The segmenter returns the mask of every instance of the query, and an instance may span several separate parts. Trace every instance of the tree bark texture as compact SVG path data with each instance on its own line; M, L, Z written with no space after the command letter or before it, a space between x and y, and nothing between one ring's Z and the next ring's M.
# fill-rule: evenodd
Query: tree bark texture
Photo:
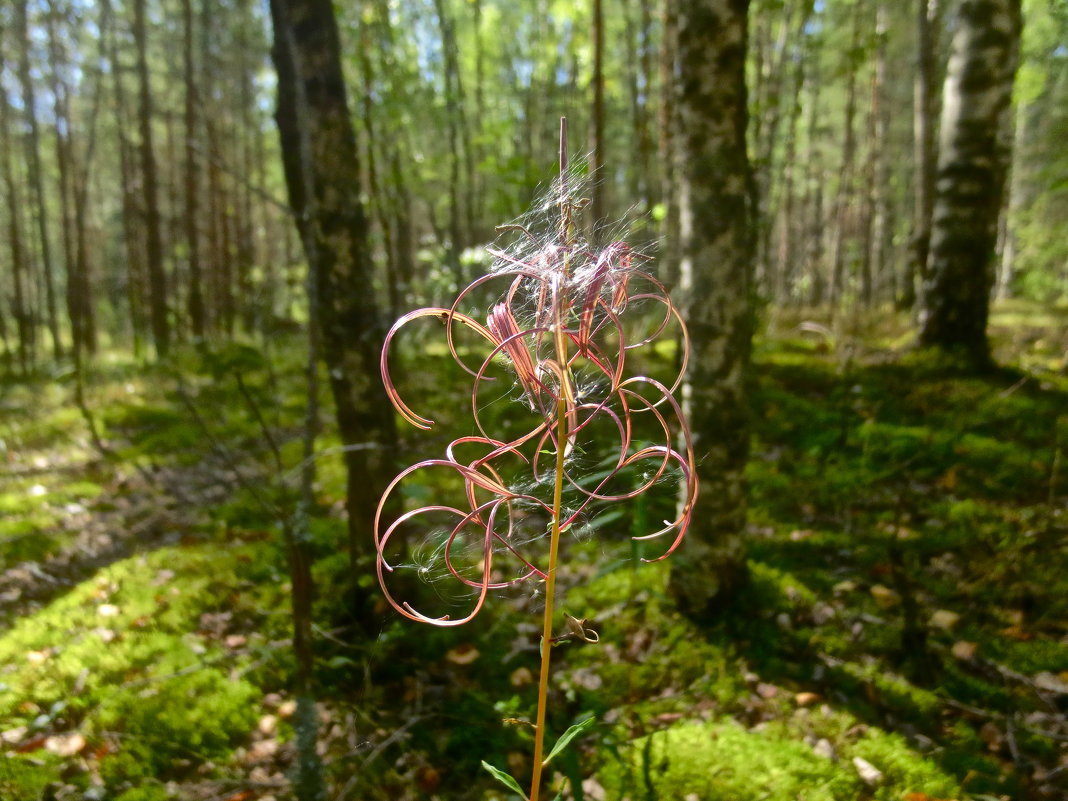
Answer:
M369 550L374 512L382 489L391 475L391 455L397 442L393 413L378 375L379 357L385 330L373 290L367 219L360 198L360 173L356 143L341 67L338 29L330 0L272 0L271 9L276 33L272 54L279 76L277 119L289 196L311 269L316 273L323 355L328 367L340 434L346 449L350 546L354 557Z
M986 332L998 217L1001 206L1008 158L1008 120L1022 25L1020 0L964 0L961 4L944 89L936 189L920 342L960 356L968 367L982 369L990 366L991 360Z
M916 303L916 278L923 280L926 272L934 194L936 149L934 123L936 103L935 92L934 38L932 30L936 17L936 0L916 0L917 63L914 84L913 116L915 177L912 233L912 259L907 263L899 305L903 308L912 308Z
M606 191L606 177L602 172L605 162L604 30L603 0L593 0L592 9L592 18L593 73L591 81L592 99L592 145L590 171L593 176L590 210L592 221L593 242L598 242L600 232L606 220L607 212L605 195Z
M140 152L145 214L146 254L151 329L157 356L164 357L168 354L170 345L170 325L168 313L167 277L165 270L161 227L162 223L159 204L158 175L153 142L152 115L152 98L147 59L147 45L145 0L135 0L133 4L134 16L133 29L137 52L137 69L139 81L139 108Z
M22 93L24 112L29 130L27 148L37 215L37 222L42 260L42 268L46 300L47 321L52 343L53 356L58 360L64 354L60 337L55 286L55 272L52 255L40 151L40 127L38 123L36 107L36 95L31 74L29 51L30 43L28 28L27 0L22 0L15 7L16 34L21 42L18 65L18 75Z
M678 4L677 69L675 86L676 126L676 177L681 239L680 289L693 349L690 371L683 389L684 404L694 434L701 491L686 543L672 566L671 588L682 609L699 620L713 615L717 606L737 591L745 581L744 541L746 494L744 471L748 455L749 425L744 383L750 353L752 324L750 289L754 251L753 182L746 149L747 97L745 78L748 0L697 0Z

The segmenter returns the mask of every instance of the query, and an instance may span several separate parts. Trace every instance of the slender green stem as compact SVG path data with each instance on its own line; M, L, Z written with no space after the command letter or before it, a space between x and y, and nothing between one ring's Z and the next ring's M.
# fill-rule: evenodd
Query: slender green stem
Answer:
M567 409L565 392L562 387L557 405L557 446L552 525L550 544L549 562L546 580L544 617L541 645L541 658L535 738L533 774L530 801L538 801L543 767L543 755L545 723L552 643L554 597L558 550L559 546L564 464L567 435Z
M552 641L555 586L560 536L563 485L568 427L567 415L568 377L567 343L561 306L560 294L566 289L562 280L554 299L554 334L556 357L560 370L556 417L556 463L549 561L546 579L541 658L536 719L533 774L529 801L538 801L543 769L543 752ZM563 116L560 121L560 179L561 233L564 244L563 273L565 281L568 272L571 237L571 209L565 186L567 165L567 119Z

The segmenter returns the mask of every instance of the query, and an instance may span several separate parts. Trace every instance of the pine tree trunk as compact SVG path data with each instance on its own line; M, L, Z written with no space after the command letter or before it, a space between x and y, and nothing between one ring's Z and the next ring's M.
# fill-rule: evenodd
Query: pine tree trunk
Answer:
M454 23L448 14L443 0L434 0L442 41L444 68L446 111L446 122L449 152L449 187L448 232L446 252L446 259L453 273L457 288L465 283L460 255L467 244L463 229L464 212L463 205L464 196L461 184L461 169L464 158L464 128L462 87L457 59Z
M601 172L605 164L605 108L604 85L604 25L603 0L592 0L592 24L593 72L591 81L592 99L592 145L590 171L594 178L591 190L590 214L592 221L593 242L597 243L600 238L600 232L606 220L607 212L606 198L607 176Z
M676 174L680 214L682 302L693 345L690 373L684 386L684 404L693 430L698 461L700 495L684 548L672 564L671 588L682 609L698 618L706 618L743 585L746 576L744 537L746 514L745 468L750 441L744 381L749 359L752 327L750 289L754 251L753 221L753 184L746 149L747 97L745 82L747 0L696 0L679 5L677 44L678 69L675 90L678 128Z
M925 286L921 343L950 353L972 368L983 369L992 365L986 332L998 217L1001 206L1008 156L1008 119L1021 31L1021 0L962 0L945 86L927 282Z
M193 51L194 47L194 23L192 0L182 0L183 30L183 65L185 86L184 111L185 145L184 183L185 203L185 234L188 251L188 311L193 338L197 340L202 339L206 333L200 250L199 221L199 166L197 156L197 146L199 129L197 115L198 99Z
M130 330L134 354L139 359L142 355L146 328L145 305L145 275L144 239L142 235L135 186L138 182L135 152L127 132L130 122L127 99L122 76L126 69L119 59L117 44L113 35L109 48L109 57L112 67L113 92L115 103L119 157L123 250L126 260L126 297L130 318Z
M795 219L798 202L796 186L798 173L804 166L797 163L797 130L803 108L802 94L807 81L812 79L806 77L806 65L813 54L809 47L807 30L814 8L814 0L806 0L802 6L794 39L794 70L783 161L782 211L777 250L772 297L779 301L786 301L792 296L798 258L797 249L799 222Z
M13 286L13 296L11 302L11 313L15 320L18 339L18 358L20 371L24 376L29 372L33 358L35 330L28 295L29 288L27 255L21 219L21 204L12 162L13 144L10 133L10 108L6 89L0 86L0 158L2 162L0 171L6 192L4 198L7 213L8 243L10 249ZM0 73L3 67L0 57Z
M152 121L152 99L147 60L146 0L133 0L134 19L133 30L137 53L137 68L139 83L139 109L140 152L145 219L147 273L149 288L150 321L157 357L167 357L170 346L170 325L168 317L168 289L165 269L161 228L162 224L159 205L158 178L153 142Z
M48 222L48 215L40 153L40 132L37 117L35 92L30 68L29 49L30 44L27 15L27 0L20 0L15 9L16 34L21 44L19 55L18 72L22 93L24 111L30 134L27 144L31 180L33 188L41 256L48 328L50 333L54 358L58 360L64 355L59 329L55 283L55 269L51 250L52 246Z
M846 55L848 73L844 127L844 138L834 208L834 226L831 233L830 256L830 302L835 308L842 297L845 281L845 254L846 224L850 209L850 196L853 190L853 176L855 164L856 146L855 118L856 114L856 91L858 64L854 61L859 50L862 26L860 4L853 8L854 24L850 52Z

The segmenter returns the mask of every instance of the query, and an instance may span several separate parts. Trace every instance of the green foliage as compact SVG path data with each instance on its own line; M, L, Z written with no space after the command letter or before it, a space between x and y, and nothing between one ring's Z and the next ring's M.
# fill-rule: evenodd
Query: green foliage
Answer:
M874 790L874 798L884 801L898 801L907 792L926 793L934 797L955 797L959 790L956 783L931 762L908 747L901 737L872 731L852 743L845 736L836 743L840 759L833 761L797 739L796 733L781 725L762 726L749 731L729 719L706 724L692 723L680 724L629 743L617 759L606 759L597 776L612 799L639 801L681 799L692 793L707 801L744 801L757 797L771 801L791 801L802 798L818 801L851 801L869 792L851 763L853 757L863 758L884 773L884 783Z
M112 732L119 734L120 750L102 762L102 772L108 783L139 782L148 779L165 779L184 774L191 762L195 764L224 758L241 738L245 737L255 722L257 689L246 681L230 679L216 668L201 668L192 673L163 679L139 690L114 693L104 698L95 713L92 727L97 733Z

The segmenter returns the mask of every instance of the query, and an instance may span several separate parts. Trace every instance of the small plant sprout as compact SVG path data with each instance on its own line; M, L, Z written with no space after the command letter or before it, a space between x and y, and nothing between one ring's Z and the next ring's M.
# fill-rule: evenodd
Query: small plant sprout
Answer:
M554 601L562 533L577 538L609 529L604 520L622 520L618 506L645 503L630 519L643 521L651 508L664 520L646 530L627 530L644 562L663 559L679 547L698 495L691 436L675 394L685 371L688 342L684 322L666 290L649 269L649 259L620 240L597 249L579 237L573 218L584 204L566 162L566 122L561 120L561 171L541 215L551 219L544 233L534 223L502 227L514 241L510 246L488 249L494 260L491 270L462 289L450 306L418 309L401 317L387 334L381 358L382 377L391 401L403 419L423 430L435 425L403 400L390 372L390 348L400 329L427 317L444 323L446 349L470 382L470 433L448 442L441 457L422 460L399 472L384 492L374 521L378 576L388 602L404 617L438 626L458 626L476 617L492 591L534 582L545 602L536 720L533 775L528 796L509 775L486 764L491 773L528 801L538 801L543 769L590 721L571 727L543 757L551 645L566 642L597 642L597 634L585 621L566 615L561 633L554 636ZM670 377L653 378L654 368L671 360L662 354L648 356L659 343L669 355L675 342L680 356ZM428 610L417 596L446 607ZM432 581L435 593L418 591ZM427 498L431 488L444 497Z

